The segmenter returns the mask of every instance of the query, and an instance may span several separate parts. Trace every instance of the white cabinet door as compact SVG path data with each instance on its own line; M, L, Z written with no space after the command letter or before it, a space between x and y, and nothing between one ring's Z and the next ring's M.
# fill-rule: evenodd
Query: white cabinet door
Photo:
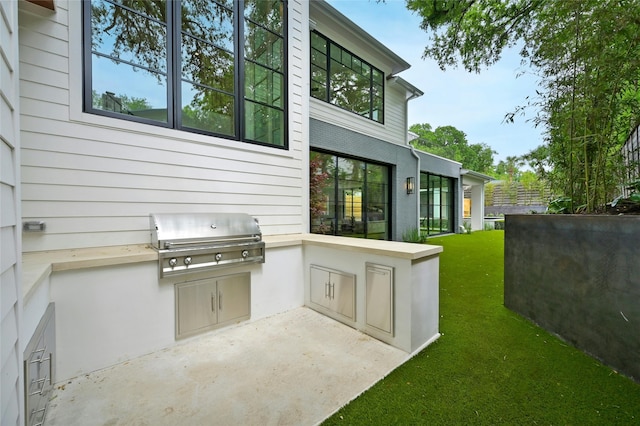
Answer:
M250 315L250 282L248 273L244 274L234 275L218 279L217 283L218 285L218 323L236 322L244 319L248 319Z
M176 324L176 336L180 337L193 334L207 329L217 322L217 288L215 279L209 279L183 283L176 285L176 309L177 313Z
M355 321L355 276L351 274L345 274L332 272L330 275L331 291L331 308L337 313Z
M312 307L320 307L323 313L340 320L345 318L351 321L355 321L355 275L334 270L327 268L312 265L310 269L310 299Z
M175 288L176 306L176 338L186 337L229 324L250 318L250 273L243 273L176 284Z
M311 266L310 271L310 298L311 302L326 308L330 309L330 271L315 266Z
M394 302L393 295L393 268L385 266L370 264L366 264L366 324L378 330L388 334L393 335L393 306Z

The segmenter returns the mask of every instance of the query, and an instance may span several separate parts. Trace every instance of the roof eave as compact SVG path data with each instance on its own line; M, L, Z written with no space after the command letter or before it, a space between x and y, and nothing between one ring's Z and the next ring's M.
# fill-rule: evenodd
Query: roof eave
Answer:
M356 37L366 44L370 45L387 57L392 63L391 75L397 74L410 68L411 65L364 30L324 0L314 0L309 2L310 13L313 17L313 12L324 14L329 18L348 30Z
M461 172L461 176L467 175L474 178L482 180L486 182L490 182L490 181L494 180L494 178L490 176L481 173L466 169L462 169Z

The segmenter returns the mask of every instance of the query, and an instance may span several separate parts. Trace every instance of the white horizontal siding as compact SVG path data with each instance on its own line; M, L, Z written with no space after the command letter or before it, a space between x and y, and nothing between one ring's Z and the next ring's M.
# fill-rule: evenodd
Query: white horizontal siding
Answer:
M37 65L39 68L55 71L55 72L68 73L68 55L59 55L50 51L44 50L39 46L30 46L23 43L20 49L20 56L25 63Z
M21 371L22 361L22 342L20 338L22 319L22 307L20 255L21 249L18 224L19 210L19 183L18 176L20 140L19 130L18 57L18 19L17 2L4 2L0 3L0 255L0 421L1 425L20 425L24 423L22 388L23 375Z
M26 111L35 111L42 110L38 115L44 115L49 118L57 119L56 112L60 111L67 114L65 118L68 118L69 93L68 89L54 86L47 84L40 84L29 82L23 79L20 89L22 105L27 106ZM46 103L45 105L37 106L37 102ZM27 65L25 68L29 68Z
M406 137L408 129L406 129L406 110L404 92L400 94L397 90L391 89L388 84L385 96L385 123L381 124L365 118L323 101L315 99L311 99L310 106L310 117L322 121L346 128L353 131L395 144L402 145L406 144Z
M55 13L49 14L45 17L41 15L34 15L22 10L20 11L19 22L20 28L28 28L28 32L20 35L20 48L22 51L22 46L29 46L49 53L67 57L69 51L68 44L69 36L68 25L69 19L68 2L55 0Z
M385 126L394 139L390 142L406 145L406 141L408 129L407 125L406 90L395 84L387 82L385 96Z
M130 229L138 229L144 223L148 223L147 217L150 212L159 213L172 213L184 209L184 205L164 201L160 203L130 203L127 207L127 212L130 216L122 215L122 202L114 202L87 203L83 201L76 202L62 201L23 201L24 215L34 220L46 220L48 229L56 227L52 221L67 220L76 220L80 217L90 221L105 218L114 221L112 228L119 230L126 229L122 221L126 220ZM188 211L205 213L213 210L221 212L240 212L250 214L256 206L252 205L244 206L229 205L222 203L215 203L207 204L200 202L188 206ZM277 205L261 206L261 217L284 217L298 206L282 204ZM96 207L100 209L100 216L94 213ZM44 210L42 206L46 206L49 210ZM50 216L52 211L57 216ZM122 228L115 228L116 224ZM83 229L92 229L88 227Z
M307 202L305 160L307 143L304 139L308 121L308 97L302 96L307 83L300 68L307 57L302 47L305 6L303 2L290 2L289 55L289 151L86 114L82 112L82 75L80 2L60 2L70 13L50 18L56 22L42 24L43 19L21 22L25 54L21 56L22 123L22 220L43 220L46 224L46 232L24 234L24 251L141 243L149 242L149 214L167 212L243 212L258 217L264 234L298 233L304 231L302 205ZM66 16L70 18L71 26L60 20ZM53 46L43 50L38 46Z

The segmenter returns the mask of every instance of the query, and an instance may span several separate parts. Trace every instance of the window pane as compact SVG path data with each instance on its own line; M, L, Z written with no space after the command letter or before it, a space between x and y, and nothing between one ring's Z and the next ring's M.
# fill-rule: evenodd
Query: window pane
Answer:
M234 51L233 6L229 0L228 8L211 1L187 0L182 0L182 6L181 27L183 32L193 36L230 52Z
M187 83L183 82L182 87L182 126L230 136L235 135L234 102L233 96Z
M312 50L311 53L311 63L318 68L325 70L326 70L326 55L316 50Z
M373 100L373 106L372 110L371 119L378 122L383 123L384 121L384 116L383 101L382 97L375 96Z
M311 33L311 96L329 102L327 86L328 82L327 65L327 43L325 39L316 33Z
M310 207L311 229L311 233L328 234L334 235L335 231L335 179L336 157L332 155L322 153L310 152L310 183L309 188L310 194Z
M250 140L261 142L278 146L284 146L285 135L284 126L284 112L276 109L246 101L245 104L245 137Z
M155 7L155 4L149 5L148 13L153 15L138 14L104 1L92 1L91 6L91 19L92 51L111 58L115 61L126 62L140 67L139 72L143 69L166 74L167 70L167 34L166 23L160 18L166 14L162 7ZM158 4L163 5L164 1Z
M134 9L138 8L141 13L137 13L104 1L93 1L91 5L91 41L92 45L91 66L91 108L118 113L131 117L141 117L158 121L164 123L168 123L167 98L167 27L162 17L166 15L166 2L160 1L141 8L137 3L130 6Z
M166 123L168 121L167 114L167 83L166 76L162 74L154 74L145 70L99 56L92 55L92 108L124 114L131 116L148 118Z
M245 9L244 16L248 19L263 26L276 34L283 35L284 7L282 0L245 0Z
M218 89L232 94L235 92L234 87L234 59L232 54L209 44L201 42L189 36L182 35L182 58L181 62L182 70L182 78L192 82Z
M245 58L275 70L282 71L283 63L283 38L249 22L245 24Z
M342 62L342 49L338 46L332 43L330 45L330 58L340 63Z
M382 72L372 68L372 77L373 83L374 85L383 86L383 80L384 80Z
M317 33L311 33L311 44L312 48L316 50L325 54L326 56L327 50L327 41Z
M389 239L389 198L388 175L388 167L380 165L367 164L366 183L366 227L367 233L366 237L369 239Z
M338 158L338 184L337 217L337 235L346 235L364 237L363 209L364 169L366 164L358 160L346 158Z
M327 90L326 81L327 75L325 70L312 66L311 73L311 96L328 102L328 94Z
M274 72L255 64L247 63L245 71L245 97L254 101L281 108L283 107L283 77L281 74Z
M331 61L331 73L330 77L331 83L331 87L330 102L336 105L361 115L369 117L370 109L370 90L369 81L361 75L355 73L347 67L337 62Z
M362 61L355 57L353 57L352 64L352 68L356 73L363 74L363 66Z

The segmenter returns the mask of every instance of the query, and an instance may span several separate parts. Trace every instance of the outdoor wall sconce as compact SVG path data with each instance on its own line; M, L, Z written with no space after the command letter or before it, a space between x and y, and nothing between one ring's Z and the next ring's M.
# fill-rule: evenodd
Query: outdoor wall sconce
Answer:
M406 180L406 193L408 194L412 194L414 193L415 185L415 181L414 177L407 177Z

